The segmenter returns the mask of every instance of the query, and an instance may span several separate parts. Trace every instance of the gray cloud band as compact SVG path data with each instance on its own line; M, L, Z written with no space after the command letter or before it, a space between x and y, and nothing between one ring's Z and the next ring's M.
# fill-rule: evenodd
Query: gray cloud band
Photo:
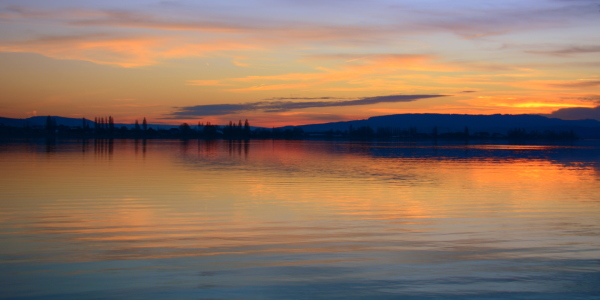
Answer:
M447 95L389 95L387 96L368 97L355 100L335 101L305 101L301 102L287 101L267 101L253 102L238 104L222 104L202 105L183 107L176 107L176 111L169 115L173 118L196 117L233 114L251 111L278 112L283 112L298 109L325 107L336 107L349 106L366 105L382 103L411 102L421 99L449 96Z

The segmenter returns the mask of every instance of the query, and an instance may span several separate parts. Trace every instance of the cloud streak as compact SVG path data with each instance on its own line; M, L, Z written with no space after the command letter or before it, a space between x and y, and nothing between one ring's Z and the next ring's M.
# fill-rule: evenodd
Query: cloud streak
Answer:
M201 43L186 43L174 38L155 36L134 36L99 34L89 35L47 36L22 42L8 43L0 43L0 52L24 52L35 53L57 59L65 59L89 61L98 64L119 66L127 68L153 65L164 59L187 57L199 57L211 54L209 53L257 49L254 45L223 41L217 41Z
M562 99L573 100L578 100L595 102L599 104L600 104L600 95L584 95L586 96L572 97L562 97Z
M558 83L549 84L550 86L560 88L570 89L589 88L596 87L600 86L600 80L587 80L583 81L574 81L570 82Z
M449 96L447 95L389 95L387 96L381 96L361 98L356 100L332 101L305 101L301 102L287 101L269 101L251 102L239 104L220 104L202 105L183 107L176 107L176 111L170 114L170 118L174 119L196 117L236 114L253 111L276 112L284 112L292 110L311 108L336 107L366 105L385 103L410 102L422 99Z
M288 89L295 90L309 89L314 90L345 91L361 91L372 90L382 91L386 90L395 91L405 87L402 76L413 72L450 72L462 70L461 66L449 63L439 62L437 57L429 55L407 54L379 54L370 56L336 55L337 59L341 58L348 61L331 68L316 67L315 72L305 73L289 73L273 75L260 75L223 79L217 81L189 80L187 85L222 86L229 85L233 87L228 91L241 92L284 90ZM324 57L308 57L308 59L320 60ZM332 85L339 85L333 89Z
M579 54L596 53L600 52L600 45L577 46L576 45L570 46L562 49L542 51L525 51L525 52L537 54L542 54L554 56L566 56L575 54Z
M579 79L581 80L543 80L523 81L519 81L511 83L511 85L518 87L530 89L553 90L592 90L600 87L600 80Z

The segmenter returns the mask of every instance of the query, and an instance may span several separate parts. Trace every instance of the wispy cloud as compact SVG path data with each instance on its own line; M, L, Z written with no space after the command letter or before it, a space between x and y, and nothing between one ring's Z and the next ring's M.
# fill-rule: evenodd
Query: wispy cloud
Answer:
M235 33L252 30L254 26L248 25L241 22L234 23L232 22L212 20L206 17L206 20L197 20L181 21L167 20L148 15L121 10L117 11L104 10L96 12L96 18L79 19L68 21L68 24L75 26L101 26L139 28L156 29L160 30L179 31L202 31L228 33Z
M547 89L558 90L585 90L594 89L600 86L600 80L580 79L582 80L543 80L521 81L517 81L510 84L517 87L530 89L549 90Z
M216 41L198 44L186 43L176 39L163 36L134 36L99 34L86 35L47 36L23 42L0 43L0 51L7 52L27 52L40 54L51 58L60 59L83 60L99 64L112 65L123 67L136 67L152 65L164 59L208 55L215 52L257 49L254 45L223 41Z
M530 50L525 52L537 54L542 54L554 56L566 56L575 54L579 54L596 53L600 52L600 45L592 45L582 46L575 45L569 46L564 48L551 50L537 50L539 51Z
M549 86L553 87L569 89L587 88L596 87L600 86L600 80L584 80L582 81L574 81L558 83L550 83Z
M231 85L236 86L228 91L241 92L283 90L300 90L305 89L338 91L397 90L403 87L403 75L409 72L449 72L462 70L461 66L437 61L437 57L429 55L411 54L379 54L370 56L336 55L337 58L343 57L344 61L339 65L330 68L316 67L314 72L296 73L289 73L274 75L251 76L223 79L211 85ZM188 85L204 85L205 81L189 80ZM323 56L305 58L319 60L324 59ZM331 84L345 85L347 86L332 88Z
M410 102L422 99L448 96L446 95L389 95L385 96L367 97L354 100L334 101L305 101L301 102L287 101L269 101L251 102L239 104L221 104L201 105L185 107L176 107L176 111L170 114L170 118L178 119L183 118L237 114L252 111L277 112L282 112L299 109L327 107L338 107L347 106L368 105L382 103Z
M211 8L177 6L178 12L146 12L123 9L50 9L34 8L13 5L4 8L4 13L0 10L0 18L7 20L33 20L75 28L92 28L105 30L146 29L157 31L169 31L173 34L186 35L191 31L204 37L208 35L220 35L221 39L242 39L258 41L262 44L279 45L285 45L318 42L322 44L351 43L362 43L378 41L382 42L384 37L399 31L395 25L374 25L366 23L355 25L347 22L337 23L330 20L299 20L292 18L281 18L263 15L253 10L238 12L228 9L218 10L219 5L206 5ZM187 7L195 13L184 11Z
M600 104L600 95L583 95L585 96L569 97L562 97L562 99L569 100L578 100L590 102L595 102Z

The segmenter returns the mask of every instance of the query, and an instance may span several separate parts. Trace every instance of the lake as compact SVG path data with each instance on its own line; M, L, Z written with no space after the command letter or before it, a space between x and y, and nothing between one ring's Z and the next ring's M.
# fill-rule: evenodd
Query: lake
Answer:
M465 299L600 299L600 143L587 141L550 145L468 144L463 143L287 140L216 141L196 140L45 140L4 142L0 143L0 299Z

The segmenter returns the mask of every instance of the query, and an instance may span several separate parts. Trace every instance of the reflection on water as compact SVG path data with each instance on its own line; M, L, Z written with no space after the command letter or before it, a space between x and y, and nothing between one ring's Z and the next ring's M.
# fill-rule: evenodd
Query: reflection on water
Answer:
M257 299L272 298L295 299L330 298L353 299L441 298L506 299L592 299L600 293L600 220L599 147L587 142L569 145L488 145L305 141L89 140L0 143L1 182L0 197L0 297L26 299L48 298L67 299L103 298L118 299Z

